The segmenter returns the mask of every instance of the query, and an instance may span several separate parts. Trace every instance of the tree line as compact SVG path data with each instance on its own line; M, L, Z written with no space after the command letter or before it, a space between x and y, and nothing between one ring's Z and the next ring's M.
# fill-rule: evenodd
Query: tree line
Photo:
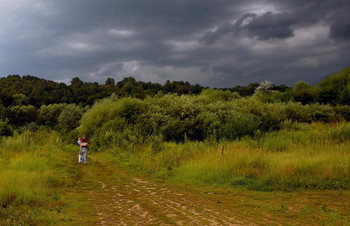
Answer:
M65 132L71 131L78 126L83 115L96 101L109 97L113 94L114 98L130 97L142 100L151 97L172 94L177 96L186 95L199 95L204 92L211 92L210 97L214 102L222 98L227 100L253 96L263 103L299 103L304 106L318 104L338 109L337 112L348 118L347 106L350 102L350 66L334 74L323 79L318 83L314 85L301 81L290 87L283 85L274 85L268 82L262 83L253 83L246 86L236 86L231 88L217 89L208 89L197 84L192 85L188 82L179 81L167 82L163 85L156 83L137 81L132 77L125 78L121 81L116 82L113 78L108 77L104 84L84 82L78 77L73 78L69 85L31 76L10 75L0 79L0 135L11 135L13 131L27 129L34 130L41 126Z

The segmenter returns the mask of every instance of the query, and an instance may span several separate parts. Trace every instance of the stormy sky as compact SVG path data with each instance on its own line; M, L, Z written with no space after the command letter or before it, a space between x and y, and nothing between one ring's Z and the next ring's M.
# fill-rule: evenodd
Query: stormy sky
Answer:
M216 87L230 87L268 80L274 83L292 85L301 79L314 85L323 77L350 65L350 0L174 0L5 0L0 0L0 77L6 76L10 74L31 75L56 81L69 83L72 78L77 76L86 81L103 83L108 76L118 81L131 75L138 80L163 83L168 80L184 80L205 86Z

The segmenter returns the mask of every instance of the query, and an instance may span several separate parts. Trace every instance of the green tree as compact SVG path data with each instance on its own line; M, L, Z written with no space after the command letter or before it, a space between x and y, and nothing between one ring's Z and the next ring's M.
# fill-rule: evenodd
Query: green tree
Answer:
M343 102L347 100L347 90L350 83L350 67L347 68L345 68L341 71L330 76L325 78L318 83L316 87L318 96L317 100L321 103L329 103L334 105L339 104L349 104L349 102Z
M64 108L60 114L58 119L59 125L63 132L68 132L78 127L80 123L80 121L84 112L84 110L75 104L69 104Z
M303 81L299 81L301 82L297 82L292 89L292 95L295 101L300 102L305 105L306 104L313 103L315 100L316 94L313 86Z
M25 95L21 93L17 93L19 94L15 94L11 97L14 99L14 105L20 106L23 105L28 105L30 99Z
M115 84L115 80L112 78L110 77L109 76L105 82L105 86L106 85L114 86Z
M68 104L52 104L48 105L42 105L39 110L39 114L38 119L39 124L42 125L48 126L52 128L56 128L58 124L58 119L60 115L63 110L67 105Z
M0 136L12 136L13 134L13 129L11 125L9 124L9 120L7 119L3 120L0 120Z

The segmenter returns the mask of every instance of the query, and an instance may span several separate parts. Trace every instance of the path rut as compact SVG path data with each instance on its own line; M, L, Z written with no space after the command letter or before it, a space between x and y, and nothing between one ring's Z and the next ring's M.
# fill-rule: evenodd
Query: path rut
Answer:
M240 219L234 212L221 208L219 203L216 205L203 199L200 195L176 189L176 187L170 187L165 184L137 177L126 170L114 164L106 164L95 157L90 156L90 164L83 167L96 167L95 170L90 169L89 173L95 175L88 175L92 178L97 178L98 189L90 189L87 194L89 201L92 205L98 217L100 225L240 225L255 224L247 222L245 219Z

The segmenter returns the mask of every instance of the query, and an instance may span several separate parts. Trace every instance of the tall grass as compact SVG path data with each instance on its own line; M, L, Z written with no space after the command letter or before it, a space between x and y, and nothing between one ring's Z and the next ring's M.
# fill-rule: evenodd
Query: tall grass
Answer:
M137 168L153 175L176 182L195 184L212 184L230 186L238 186L256 190L273 190L292 191L302 189L350 189L350 123L337 123L331 124L315 123L313 124L297 124L279 131L257 135L253 138L247 137L235 141L225 142L189 142L182 144L164 143L156 149L151 146L141 147L136 151L128 152L128 157L123 159L132 168ZM124 151L120 150L116 152L121 156Z
M59 200L57 190L72 183L71 179L74 174L67 165L67 153L61 152L63 145L57 133L50 131L42 130L35 133L29 132L25 132L22 134L16 134L12 137L2 138L0 141L0 225L7 224L30 225L43 223L47 224L51 221L44 215L51 209L59 208L62 204Z

